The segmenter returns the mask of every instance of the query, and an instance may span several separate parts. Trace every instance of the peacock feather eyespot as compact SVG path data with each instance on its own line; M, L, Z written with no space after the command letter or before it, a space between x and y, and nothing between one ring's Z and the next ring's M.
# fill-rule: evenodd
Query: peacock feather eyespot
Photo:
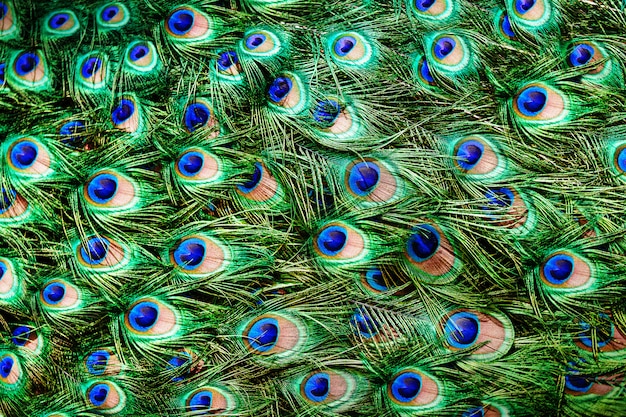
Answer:
M248 352L264 357L268 356L279 359L284 358L288 360L290 356L298 353L306 343L309 336L303 323L295 316L284 313L275 312L260 315L247 322L241 332L242 341L244 346Z
M488 313L465 309L458 309L447 313L440 322L440 326L445 338L443 343L451 350L458 350L479 347L470 353L470 359L478 361L488 361L496 359L507 353L513 344L514 340L514 328L507 316L496 312Z
M11 38L16 35L18 31L18 27L16 17L14 13L14 8L12 2L8 1L0 1L0 39L4 40Z
M286 72L273 79L267 88L267 96L270 107L285 113L292 114L298 114L308 106L308 94L305 86L301 78L296 73Z
M212 106L208 100L203 98L196 98L188 103L184 111L183 124L188 133L192 133L199 129L219 129L219 124ZM217 136L218 132L213 136Z
M76 241L73 246L75 256L80 267L92 271L96 270L105 271L109 271L116 270L126 265L130 259L129 249L125 246L108 237L98 236L91 236L82 241Z
M430 70L430 67L424 55L418 55L415 59L413 65L413 71L418 81L422 86L427 87L432 87L437 85L435 80Z
M524 85L512 99L511 105L515 116L524 121L536 124L558 123L566 118L568 114L568 101L565 95L545 83L539 82L535 82Z
M175 370L179 368L187 368L190 366L193 360L193 354L190 350L186 349L182 349L173 356L172 356L167 363L167 370ZM171 379L174 382L184 381L183 380L190 376L191 372L187 369L183 374L179 374Z
M15 269L11 260L4 258L0 258L0 302L10 302L21 295L21 280L16 275Z
M51 155L45 146L37 138L30 136L18 137L9 142L6 154L7 165L17 174L32 177L44 177L52 172L51 166L52 162Z
M91 408L96 409L98 413L107 414L111 415L120 413L126 406L126 395L122 389L114 382L109 380L98 380L92 382L86 386L84 395L88 406Z
M517 21L527 26L535 27L535 28L543 26L550 22L553 16L551 0L509 0L509 11L512 11Z
M365 288L370 292L374 294L378 294L383 293L389 290L387 284L385 283L382 271L378 267L369 268L369 269L360 275L360 281L364 288Z
M65 123L61 126L59 130L59 134L61 137L61 142L65 145L71 148L76 149L82 149L85 145L85 139L82 135L86 130L86 125L84 121L80 120L72 120Z
M330 99L321 100L317 102L317 105L313 112L313 118L318 125L325 128L332 126L338 118L342 111L342 106L334 99L330 98Z
M441 229L434 224L428 224L424 223L418 225L413 228L413 232L407 240L404 252L405 257L411 266L420 273L421 278L433 283L446 283L453 279L459 271L460 267L460 260L456 257L453 247Z
M357 308L351 318L349 323L355 335L360 339L368 341L381 342L386 340L386 335L381 333L382 325L377 321L372 316L365 308Z
M98 27L103 30L111 30L118 29L126 25L130 19L130 13L127 7L123 3L117 2L112 2L104 5L99 8L96 13L96 19Z
M359 136L361 126L359 122L353 105L348 102L340 101L338 97L330 96L318 101L312 112L312 117L319 134L324 137L334 140L349 140Z
M614 141L608 144L608 152L610 160L610 167L620 178L625 179L626 169L626 141Z
M130 43L127 48L124 57L124 64L126 68L137 74L145 74L149 73L157 68L159 61L158 54L154 44L151 41L137 40Z
M5 351L0 353L0 385L3 391L13 391L19 389L22 385L24 381L22 369L20 361L17 356L9 352Z
M452 155L454 158L454 167L460 172L466 175L477 179L492 178L499 176L505 170L506 164L506 160L501 154L495 143L480 135L470 135L453 142L452 151Z
M374 63L376 59L377 51L372 42L363 35L359 33L351 31L329 33L325 44L327 52L334 63L341 67L356 68L364 68Z
M391 168L382 161L372 158L362 158L350 162L346 168L344 178L344 184L350 195L364 203L387 203L392 201L397 198L399 189L399 180L395 177Z
M36 355L41 353L45 342L37 331L33 327L26 325L20 325L13 328L11 332L11 340L13 344L19 347L30 351Z
M6 62L0 62L0 90L4 88L6 84Z
M444 21L452 16L457 2L454 0L408 0L408 8L412 13L414 17L428 21L440 22Z
M257 29L253 29L246 32L243 37L240 44L240 50L244 53L254 57L270 57L279 54L283 47L283 43L277 34L269 30Z
M595 280L593 267L590 262L573 252L566 250L558 250L547 256L540 266L539 271L539 275L542 282L550 292L557 293L566 293L577 292L585 290L593 285Z
M212 35L212 23L209 17L205 14L189 6L181 6L172 11L165 20L165 30L168 36L177 41L195 42L204 40L208 38Z
M482 206L482 210L488 213L488 218L497 225L510 229L522 232L528 231L534 224L534 212L529 206L524 197L515 188L503 186L501 187L494 187L488 188L484 195L488 205Z
M78 65L76 69L76 78L82 86L93 90L100 89L106 86L109 74L108 73L108 55L96 51L79 57L78 61Z
M268 203L273 199L282 198L282 192L279 184L275 178L262 162L255 162L254 167L254 171L249 180L236 186L236 191L238 195L250 201Z
M133 180L118 172L113 170L103 169L91 175L84 186L82 194L85 202L92 207L101 210L107 210L116 211L131 208L138 198L139 191L138 187Z
M2 187L0 190L0 223L14 223L26 219L30 212L28 202L19 194L13 189L9 189Z
M135 133L141 131L143 125L142 121L141 106L134 96L130 95L122 95L115 100L111 112L111 120L114 127L123 131L130 133Z
M48 312L62 312L76 309L81 306L82 303L81 292L78 287L63 279L54 279L44 284L43 288L39 291L39 301L41 302L41 306Z
M113 375L119 374L121 369L121 365L117 356L113 351L107 348L100 348L102 349L97 349L90 352L84 357L83 362L85 369L89 374L94 376Z
M567 56L566 61L569 66L574 68L584 66L588 67L586 73L583 77L584 80L595 81L599 82L609 78L613 69L613 61L605 49L600 43L589 41L578 41L571 44L570 51Z
M509 16L507 12L503 10L499 10L496 14L495 19L495 24L497 29L497 33L502 37L507 40L513 41L518 40L512 26Z
M45 24L43 25L44 31L47 35L58 37L71 36L79 30L80 26L79 20L74 12L70 10L58 10L60 11L55 11L47 15L44 20Z
M174 163L174 171L180 181L200 184L214 182L220 179L223 173L221 161L215 156L199 148L191 148L182 152L178 157Z
M426 37L426 44L429 45L426 58L432 69L439 73L446 75L460 75L467 70L471 69L473 57L471 46L468 40L460 36L450 33L436 33Z
M175 311L172 307L153 297L144 297L137 300L129 307L124 315L124 324L126 329L133 335L149 339L169 337L176 333L180 326L180 319Z
M389 400L395 405L404 408L419 411L431 409L438 406L444 399L442 394L443 388L442 384L436 378L417 368L407 368L401 370L391 377L389 382L386 385L386 394Z
M234 81L238 81L242 79L241 73L242 69L237 52L233 50L228 50L226 51L222 51L218 53L218 57L216 61L217 71L218 75L223 79Z
M172 247L169 252L169 259L171 264L176 266L179 271L185 274L203 276L216 273L224 269L231 257L230 251L227 246L213 238L202 234L193 234L183 238Z
M11 69L7 74L7 79L10 85L15 87L28 89L36 91L44 90L49 86L50 82L47 63L42 51L36 50L30 51L20 51L13 54L10 67Z
M358 261L367 255L368 251L367 236L360 231L356 229L344 222L330 222L320 228L313 238L313 250L316 255L325 260L342 263Z
M192 391L184 396L184 400L185 408L194 415L213 415L230 414L236 407L237 403L232 394L220 388L205 386Z
M573 339L578 347L588 352L592 352L596 350L604 355L614 357L621 357L626 355L626 333L622 332L613 322L607 313L599 313L594 321L590 323L583 321L579 321L580 333Z
M351 400L351 397L357 388L356 384L360 382L364 383L366 381L359 381L352 375L346 372L330 370L324 371L313 371L303 377L299 384L299 392L301 397L308 403L312 405L324 405L331 408L337 408Z

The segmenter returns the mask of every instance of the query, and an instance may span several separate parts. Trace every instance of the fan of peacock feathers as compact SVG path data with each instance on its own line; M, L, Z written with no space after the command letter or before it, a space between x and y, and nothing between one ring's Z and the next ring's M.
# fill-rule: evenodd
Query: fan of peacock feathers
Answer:
M626 409L626 3L621 0L193 0L63 1L0 0L0 417L153 416L501 416L624 416Z

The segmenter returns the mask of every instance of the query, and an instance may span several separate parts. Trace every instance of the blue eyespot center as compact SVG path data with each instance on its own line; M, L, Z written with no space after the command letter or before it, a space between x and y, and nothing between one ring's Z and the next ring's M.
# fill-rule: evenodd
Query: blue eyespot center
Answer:
M547 102L548 97L547 92L544 88L533 86L525 89L520 93L517 99L517 103L518 107L523 114L527 116L535 116L543 110Z
M617 150L615 159L617 167L622 173L626 173L626 146L621 147L623 148Z
M411 401L417 397L421 390L422 384L421 376L413 372L406 372L399 375L392 381L391 390L394 397L397 401L406 403Z
M174 251L174 259L177 265L185 269L191 270L194 269L201 264L204 259L206 250L205 244L201 239L195 238L189 238L180 243Z
M97 57L91 57L86 60L81 69L81 73L83 78L90 78L99 71L102 65L102 60Z
M468 312L459 312L454 314L446 321L445 328L447 343L452 346L458 348L465 348L474 344L480 332L480 323L476 315Z
M544 275L549 282L557 285L565 283L571 276L574 270L574 260L570 255L564 254L558 254L550 257L545 263L543 269Z
M226 51L221 53L220 52L217 62L219 70L224 71L228 70L231 66L237 64L239 61L237 53L234 51Z
M421 76L423 80L429 84L430 84L434 83L434 79L430 71L428 63L424 58L422 58L419 64L419 71Z
M206 125L211 117L211 113L209 108L205 104L201 103L194 103L187 106L185 113L185 125L188 131L192 132Z
M366 279L369 286L378 291L387 291L388 289L383 278L382 271L377 268L371 268L366 273Z
M58 29L62 26L69 20L70 20L70 17L68 13L57 13L50 18L49 23L50 28L54 29Z
M15 362L12 356L4 356L0 361L0 376L5 379L9 376L13 367Z
M2 62L0 62L0 87L5 84L5 79L6 63Z
M327 100L318 101L316 108L313 113L313 117L316 122L323 126L330 126L338 117L341 111L341 107L336 100L329 99Z
M0 202L0 213L3 213L10 209L14 202L17 196L17 193L13 190L12 189L8 189L8 190L3 187L1 190L1 196L2 198Z
M186 153L182 156L180 158L178 162L178 168L179 172L185 176L189 177L193 177L198 174L201 170L204 164L204 158L202 154L198 152L192 151Z
M502 31L507 37L511 38L515 38L515 34L511 25L509 17L507 14L503 14L501 19L500 26L500 27Z
M157 322L159 315L159 309L157 305L150 301L142 301L132 308L129 314L129 321L132 327L136 330L142 331L144 332L150 330Z
M84 261L90 264L95 265L100 263L106 258L110 244L108 240L104 238L93 237L83 244L81 248L81 256Z
M463 413L461 417L484 417L485 413L484 407L480 406L479 407L475 407L468 410Z
M118 187L118 181L115 176L107 173L103 173L95 176L89 183L87 187L89 196L94 202L101 204L107 203L109 201L116 195Z
M91 353L88 357L86 361L86 366L89 373L93 375L103 375L106 369L110 355L109 353L103 350L99 350Z
M131 100L127 99L123 99L118 102L117 106L113 109L111 114L112 120L115 125L118 125L123 123L132 117L135 111L135 103Z
M109 394L110 388L107 384L97 384L91 388L89 392L89 400L94 406L98 407L104 404Z
M293 81L288 77L277 77L268 88L268 94L271 101L275 103L280 103L288 95L291 90L293 86Z
M356 164L351 168L349 176L349 184L351 189L359 195L365 195L373 191L378 184L380 177L380 169L374 162L368 161L370 162L361 162Z
M254 171L249 181L242 184L237 185L240 191L245 192L243 193L248 193L252 191L257 187L260 182L262 178L262 166L260 162L256 162L254 166Z
M54 282L47 285L43 290L43 297L47 304L55 305L62 301L65 295L66 289L64 284L58 282Z
M14 146L11 151L10 159L13 165L21 169L25 169L29 167L34 163L37 158L38 154L38 148L36 144L32 142L28 141L22 141Z
M349 54L356 45L358 41L352 36L343 36L337 40L334 45L334 51L338 56L343 57Z
M118 6L116 5L111 5L104 8L101 13L101 18L106 22L108 22L112 20L118 14L120 10Z
M267 351L274 347L278 340L280 331L279 325L277 320L273 318L263 318L252 325L248 333L248 342L252 348L258 351L263 352Z
M435 57L439 59L443 59L447 56L453 51L456 46L455 40L449 37L440 37L435 43L433 47L434 51Z
M175 34L180 36L185 34L190 31L193 26L195 18L193 12L184 9L182 10L178 10L171 14L168 20L167 24L170 31Z
M473 140L469 140L464 142L458 147L456 155L458 159L457 162L461 168L466 170L470 170L475 167L482 157L484 150L484 146L481 142Z
M597 323L594 323L593 330L595 330L596 338L597 347L603 347L610 343L613 339L614 331L614 326L607 314L601 313L599 315L599 319ZM592 327L589 323L583 322L578 323L583 331L579 335L579 340L585 347L592 348L594 344L592 337Z
M137 61L141 59L150 53L150 49L147 45L143 44L141 44L134 46L130 51L129 56L132 61Z
M591 60L595 53L595 49L591 45L587 44L579 44L574 47L568 58L569 64L574 67L583 65L587 64Z
M195 394L189 401L189 406L191 411L195 411L208 410L211 408L212 402L212 393L208 391L202 391Z
M308 399L315 402L321 402L325 400L328 396L330 391L330 378L328 374L319 372L313 375L308 378L305 383L304 391Z
M488 190L485 194L489 206L483 207L483 210L488 210L506 208L512 206L515 200L515 196L512 190L508 188L502 187L500 188L493 188Z
M15 64L15 69L16 73L20 76L24 76L30 73L36 69L40 62L40 57L36 53L30 52L23 52L17 57Z
M251 50L258 48L261 45L265 42L267 38L265 34L259 33L255 33L257 34L252 34L247 37L246 40L246 47Z
M9 11L8 7L5 3L1 2L0 3L0 19L3 19L8 12Z
M569 390L577 392L586 392L592 387L594 378L590 376L587 376L575 374L565 375L565 385Z
M426 261L434 255L439 247L440 243L440 236L437 230L433 227L427 224L423 224L416 227L415 229L417 232L411 235L408 240L407 247L407 252L411 258L419 262Z
M83 146L83 137L79 134L86 130L85 122L79 121L69 121L62 126L59 131L60 135L65 137L60 141L65 145L69 147L76 148Z
M414 4L418 10L424 12L428 11L437 0L415 0Z
M517 0L515 4L516 11L520 14L524 14L533 8L536 2L536 0Z
M15 345L20 346L25 346L29 340L32 329L27 326L17 326L12 332L12 341Z
M319 247L325 255L331 255L329 256L337 255L346 245L348 237L348 232L344 227L338 226L329 226L320 232L317 238L317 243Z
M351 326L358 332L358 335L367 339L374 337L378 334L378 328L379 324L365 311L361 309L357 309L352 317L350 321Z

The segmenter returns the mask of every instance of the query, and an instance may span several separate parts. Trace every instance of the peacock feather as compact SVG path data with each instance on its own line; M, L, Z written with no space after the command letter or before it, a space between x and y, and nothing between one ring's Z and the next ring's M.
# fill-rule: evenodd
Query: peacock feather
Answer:
M409 417L626 416L626 199L626 2L619 0L167 0L0 0L0 417L181 416L329 417L334 416Z

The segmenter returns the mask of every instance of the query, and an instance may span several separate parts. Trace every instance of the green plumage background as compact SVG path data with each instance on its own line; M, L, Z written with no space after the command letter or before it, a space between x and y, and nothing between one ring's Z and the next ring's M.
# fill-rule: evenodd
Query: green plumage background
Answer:
M394 416L626 416L625 376L626 368L626 197L626 4L618 0L330 0L194 0L187 2L125 0L120 2L0 0L0 416L14 416Z

